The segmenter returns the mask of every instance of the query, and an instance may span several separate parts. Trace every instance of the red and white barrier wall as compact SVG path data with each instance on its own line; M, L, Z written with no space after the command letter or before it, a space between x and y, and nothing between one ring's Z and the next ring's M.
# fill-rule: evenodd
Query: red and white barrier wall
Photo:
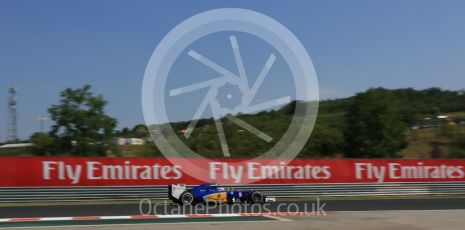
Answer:
M164 158L86 158L64 157L2 157L0 161L0 187L43 186L119 186L142 185L162 185L176 183L197 184L207 182L213 182L223 184L243 184L249 181L259 184L287 184L310 183L371 183L394 182L465 182L465 160L449 159L422 160L418 159L342 159L314 160L298 159L287 162L279 160L221 159L210 160L204 159L191 159L186 164L174 165ZM200 179L189 176L190 164L206 169Z

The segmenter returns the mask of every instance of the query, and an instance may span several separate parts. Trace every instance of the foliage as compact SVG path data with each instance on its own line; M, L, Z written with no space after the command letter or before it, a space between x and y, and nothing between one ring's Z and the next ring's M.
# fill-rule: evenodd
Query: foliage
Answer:
M32 154L38 156L45 156L50 155L56 152L54 144L56 140L53 137L46 133L34 133L31 137L31 142L33 145L31 148Z
M29 148L14 148L10 149L0 149L0 157L11 156L18 156L25 155L29 154Z
M465 133L459 133L454 137L452 145L452 148L449 154L450 157L459 158L464 158L465 156Z
M331 157L337 154L342 152L344 147L344 137L342 131L338 129L329 127L323 124L317 123L313 131L311 136L306 145L301 152L300 157Z
M318 116L312 135L299 156L304 157L330 157L343 155L349 157L399 157L398 152L407 146L406 133L407 127L420 123L425 116L432 117L444 113L458 111L465 111L465 96L463 92L442 90L435 88L416 90L412 88L392 90L378 88L369 90L353 97L330 100L320 101ZM253 157L268 150L281 136L286 131L294 110L296 102L294 101L278 110L262 112L251 115L240 115L240 118L245 120L274 138L273 143L266 143L227 120L223 120L224 127L231 153L239 157ZM184 140L186 145L206 157L221 157L221 149L213 119L202 119L198 121L195 131L187 141L182 135L182 130L188 126L189 122L177 122L171 124L174 130L178 132L180 139Z
M89 85L85 85L82 89L73 89L69 88L60 93L61 99L59 105L52 105L49 110L52 119L55 123L50 134L54 138L56 138L56 150L60 153L65 153L77 156L105 156L108 149L111 144L111 138L113 130L118 122L104 113L104 108L107 103L102 96L94 96Z
M425 116L432 118L452 112L465 111L465 91L451 91L435 88L416 90L411 88L391 90L380 88L375 88L348 98L320 101L317 120L311 137L298 157L332 157L336 156L359 157L397 157L399 150L406 146L405 134L408 126L423 124ZM80 156L94 155L103 156L108 152L113 156L125 156L124 152L129 150L114 146L110 144L110 137L141 138L150 138L147 127L143 124L113 132L117 121L106 115L103 110L106 103L101 96L93 96L88 85L80 89L67 89L61 93L61 102L48 109L55 124L50 134L34 134L30 139L36 146L30 150L37 155L55 155L60 154ZM273 142L267 143L240 127L226 119L222 120L223 126L232 155L236 157L254 157L269 150L270 147L277 143L286 131L294 113L295 106L298 102L294 101L280 109L260 112L256 114L243 114L238 117L273 137ZM190 148L206 157L222 157L221 148L213 119L200 119L191 137L187 140L183 134L190 121L170 123L178 136ZM425 143L440 137L440 148L436 147L434 156L465 157L465 147L457 129L449 129L444 122L442 127L434 129L438 136L425 139ZM130 156L160 156L160 152L153 144L130 150ZM465 120L465 112L464 117L453 117L457 124Z
M346 157L396 157L398 152L406 146L407 142L405 133L406 127L399 114L399 106L391 93L387 90L378 88L379 89L371 89L364 93L360 93L355 96L346 116L347 122L347 127L344 133L347 144Z
M127 127L122 129L121 131L117 131L112 135L116 137L133 138L150 138L149 133L147 128L146 125L142 124L138 124L131 129L127 128Z

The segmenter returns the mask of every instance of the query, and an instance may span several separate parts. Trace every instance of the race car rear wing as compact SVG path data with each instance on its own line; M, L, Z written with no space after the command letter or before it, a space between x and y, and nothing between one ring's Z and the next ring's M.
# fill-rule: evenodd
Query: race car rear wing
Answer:
M177 201L183 192L187 190L185 184L172 184L168 186L168 198L175 202L176 201Z

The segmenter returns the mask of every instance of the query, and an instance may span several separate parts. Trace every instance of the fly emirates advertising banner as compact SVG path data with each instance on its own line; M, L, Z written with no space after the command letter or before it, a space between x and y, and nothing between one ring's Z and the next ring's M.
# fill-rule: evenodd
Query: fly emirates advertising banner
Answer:
M374 160L362 159L309 160L295 159L291 161L264 159L257 160L247 159L185 159L179 164L163 158L83 158L61 157L5 157L0 159L0 186L111 186L134 185L165 185L175 183L196 184L205 183L238 184L252 183L261 184L332 183L373 183L396 182L465 182L465 160L452 160L378 159ZM195 167L202 169L200 179L197 172L195 177L188 174Z

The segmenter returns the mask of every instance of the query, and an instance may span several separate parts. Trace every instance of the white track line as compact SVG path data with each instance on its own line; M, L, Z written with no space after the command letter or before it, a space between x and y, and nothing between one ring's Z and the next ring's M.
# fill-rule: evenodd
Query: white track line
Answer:
M236 213L214 214L197 214L175 215L148 215L118 216L87 216L65 217L53 217L31 218L4 218L0 219L0 222L31 222L54 221L71 221L94 220L110 220L133 219L135 220L140 219L147 219L170 218L204 218L227 217L237 217L260 216L268 217L293 216L302 216L306 215L313 216L320 214L316 212L270 212L268 213Z

